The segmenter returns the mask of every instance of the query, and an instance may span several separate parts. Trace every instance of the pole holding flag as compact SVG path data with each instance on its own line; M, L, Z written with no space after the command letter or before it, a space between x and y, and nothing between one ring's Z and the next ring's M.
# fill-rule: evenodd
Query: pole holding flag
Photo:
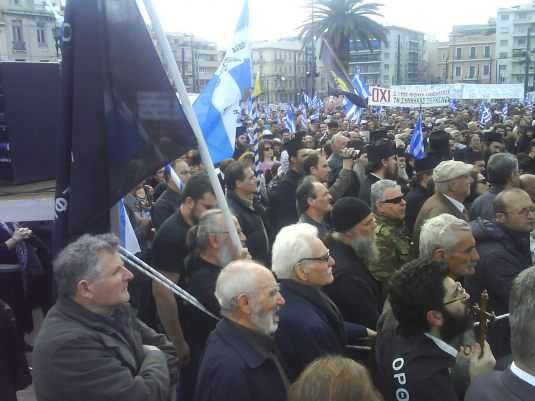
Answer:
M229 234L234 245L237 249L241 249L242 245L229 208L218 178L204 137L196 115L191 104L176 62L173 56L172 51L153 4L152 0L143 0L146 9L156 34L157 40L164 59L166 63L170 68L170 75L176 89L185 114L191 125L198 143L199 151L203 163L206 167L209 178L217 199L219 207L222 211ZM249 13L248 4L248 0L245 0L243 9L238 26L248 26ZM240 46L248 46L248 43L243 42ZM247 67L250 77L250 66ZM250 78L249 79L249 88L250 86Z

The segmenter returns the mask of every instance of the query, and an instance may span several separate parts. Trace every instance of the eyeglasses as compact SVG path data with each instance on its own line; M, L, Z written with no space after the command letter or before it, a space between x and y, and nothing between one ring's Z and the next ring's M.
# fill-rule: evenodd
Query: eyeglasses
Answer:
M298 260L297 264L301 263L305 261L315 261L328 262L330 258L330 253L328 250L326 254L319 257L302 258Z
M457 297L449 301L443 303L442 305L445 306L453 303L459 301L465 301L470 298L468 294L460 282L457 282L457 288L455 292L456 293L461 292L463 293L462 296Z
M401 196L390 199L384 200L383 203L398 204L399 204L403 201L405 197L403 195Z
M272 148L270 147L264 147L263 150L266 151L272 150Z
M480 184L486 184L489 182L486 180L478 180L477 183Z

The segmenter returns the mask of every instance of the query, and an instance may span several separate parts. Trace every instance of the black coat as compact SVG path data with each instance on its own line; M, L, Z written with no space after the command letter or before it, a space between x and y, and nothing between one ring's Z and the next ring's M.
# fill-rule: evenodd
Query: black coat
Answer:
M494 371L477 377L468 389L465 399L465 401L493 401L497 400L518 401L531 401L535 399L535 387L524 381L518 377L509 368L503 372Z
M244 200L240 199L234 192L230 191L227 194L227 200L229 207L238 220L242 230L246 238L246 245L253 259L258 261L266 266L270 266L270 258L269 254L270 246L268 235L263 216L263 211L258 208L253 208L247 204Z
M288 225L295 224L298 220L296 201L296 192L299 182L302 177L290 168L287 173L283 176L277 186L270 195L271 201L271 215L273 223L274 235L275 236L281 228Z
M389 331L388 335L378 336L376 343L376 359L381 389L386 401L408 400L415 401L459 401L453 381L450 376L450 371L455 363L455 358L442 350L430 339L423 335L407 338Z
M514 233L497 223L484 220L477 220L470 223L475 238L480 259L476 267L476 275L464 279L467 289L473 300L478 300L482 290L487 289L489 294L489 307L498 315L508 313L509 296L513 281L520 272L532 265L529 244L529 233ZM497 360L498 359L511 353L510 344L510 334L508 320L504 319L489 326L489 343Z
M425 202L430 196L427 190L420 185L416 184L411 187L405 198L406 202L405 224L409 233L412 234L417 216L420 210Z
M170 217L179 207L181 202L181 198L180 194L174 191L170 188L167 188L153 205L151 211L151 218L153 226L157 229L164 223L166 219Z
M288 372L288 378L293 382L309 363L319 357L331 354L344 354L346 342L352 342L367 335L365 328L359 325L344 322L341 314L321 290L312 287L308 287L291 280L281 280L281 293L286 301L285 305L281 308L279 326L275 336L276 342Z
M346 321L356 323L372 329L376 328L377 321L382 310L383 301L380 284L373 277L368 270L363 261L354 251L351 247L339 241L328 237L326 244L330 251L330 255L334 258L335 262L334 270L334 282L323 289L337 306Z
M370 205L371 199L371 186L378 181L381 180L380 178L371 173L367 173L366 176L365 180L361 183L359 193L359 198L363 201L368 205Z
M254 344L250 343L243 333L233 322L223 319L209 337L200 369L195 397L195 401L285 401L287 389L273 358L277 358L273 354L269 355L257 349Z

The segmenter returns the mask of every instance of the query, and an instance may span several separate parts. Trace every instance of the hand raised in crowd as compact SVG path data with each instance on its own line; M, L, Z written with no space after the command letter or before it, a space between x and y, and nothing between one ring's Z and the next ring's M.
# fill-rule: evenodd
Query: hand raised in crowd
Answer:
M32 230L28 228L22 227L15 230L11 238L17 243L24 240L28 239L31 235L32 234Z
M347 148L342 150L342 160L343 158L342 164L342 168L345 169L350 170L353 168L355 153L357 152L352 148Z
M475 343L470 346L461 346L459 351L458 358L468 360L468 370L471 380L484 373L492 371L496 364L496 361L488 343L485 340L484 349L481 351L481 346L477 343Z

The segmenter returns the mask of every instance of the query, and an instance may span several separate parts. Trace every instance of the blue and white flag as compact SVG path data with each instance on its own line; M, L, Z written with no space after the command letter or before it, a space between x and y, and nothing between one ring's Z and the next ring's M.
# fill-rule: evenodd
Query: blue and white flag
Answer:
M250 118L254 121L258 119L259 117L258 109L256 101L251 97L249 97L247 101L247 113L249 117Z
M508 104L506 103L504 103L501 110L502 121L505 121L507 119L508 115Z
M286 115L284 118L284 123L285 127L289 130L290 133L295 133L296 131L296 119L294 111L292 106L290 105L289 105L286 111Z
M449 106L449 107L452 112L456 112L457 110L457 104L456 100L452 98L450 101Z
M360 108L352 103L345 97L344 96L343 103L343 107L345 114L345 118L349 121L357 121L357 119L360 119L361 112Z
M480 108L480 127L484 127L485 126L492 121L492 115L488 105L482 102Z
M365 100L369 99L370 93L368 87L365 82L361 78L359 72L356 72L353 77L352 81L351 82L358 95Z
M423 159L425 156L425 151L423 139L422 120L422 114L420 113L416 122L415 127L413 131L409 147L409 153L413 155L417 159Z
M236 137L236 125L235 110L239 108L240 102L245 92L252 87L251 60L251 52L249 34L249 13L248 0L245 0L244 6L231 43L220 66L206 87L196 100L193 106L208 146L209 151L214 164L233 155Z

